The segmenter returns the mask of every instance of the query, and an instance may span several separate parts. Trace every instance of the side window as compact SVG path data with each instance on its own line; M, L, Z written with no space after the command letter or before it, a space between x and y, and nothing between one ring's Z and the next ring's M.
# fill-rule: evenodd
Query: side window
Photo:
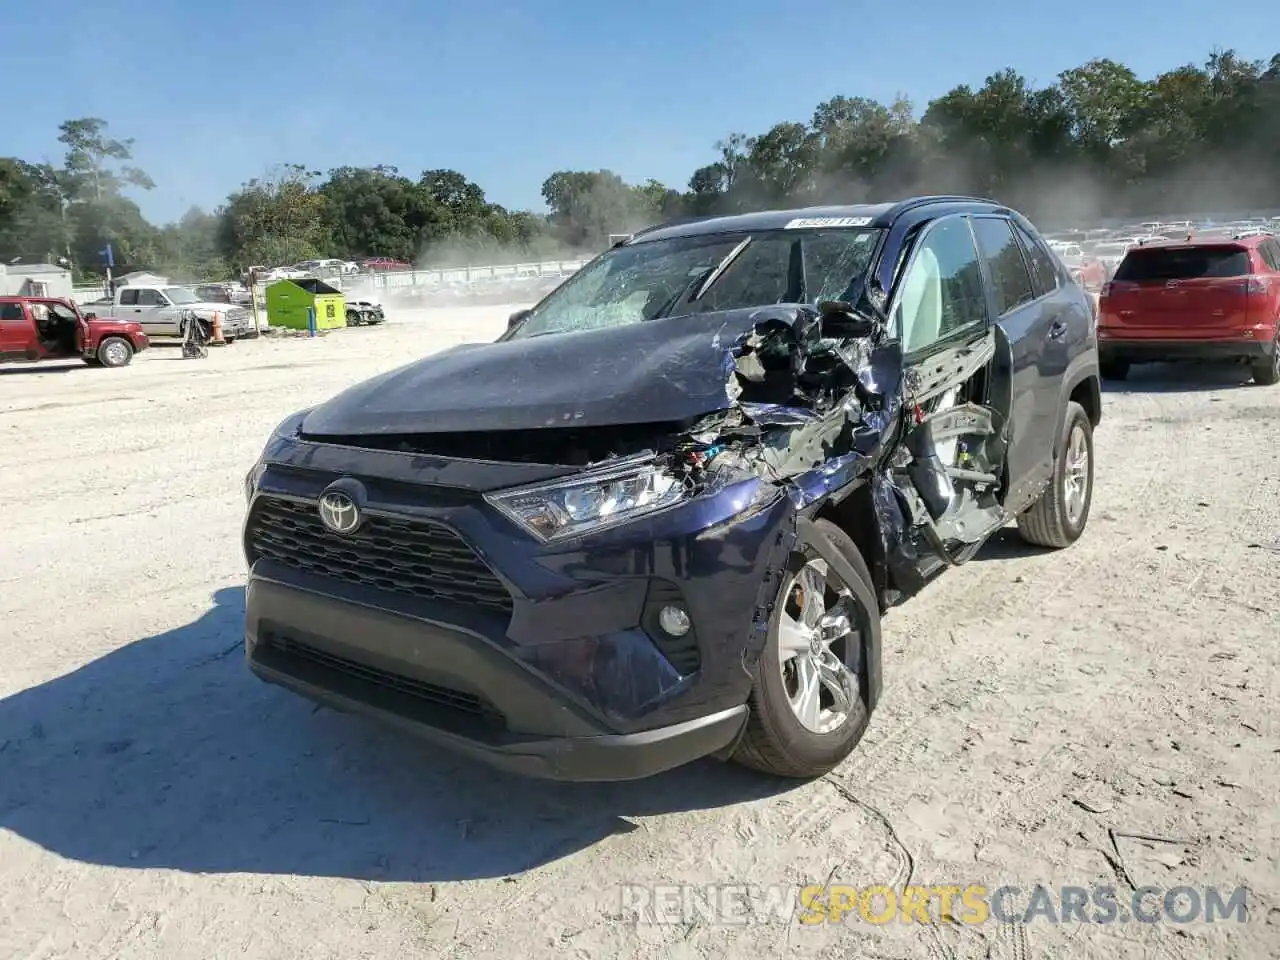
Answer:
M158 291L150 289L143 289L137 292L137 305L149 307L160 306L164 302Z
M25 319L25 314L21 303L7 303L0 304L0 321L7 322L23 322Z
M910 354L926 350L935 344L988 323L987 308L978 255L968 223L961 217L940 220L929 228L915 250L899 288L897 305L893 313L894 325L902 341L904 352Z
M989 268L995 290L998 314L1002 316L1012 310L1035 299L1032 281L1020 247L1014 235L1010 221L1002 218L977 217L972 220L979 247Z
M1059 273L1051 254L1047 251L1043 244L1016 223L1013 225L1026 253L1037 298L1057 290L1059 284Z
M132 306L138 304L138 290L134 289L124 289L120 291L120 303L124 306Z

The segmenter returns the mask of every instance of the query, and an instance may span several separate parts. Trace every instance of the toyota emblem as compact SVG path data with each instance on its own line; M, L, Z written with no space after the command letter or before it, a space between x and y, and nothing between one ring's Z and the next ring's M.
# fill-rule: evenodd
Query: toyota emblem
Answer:
M334 491L323 494L319 499L318 510L320 518L324 526L335 533L346 535L354 533L361 523L361 513L354 500L345 493Z

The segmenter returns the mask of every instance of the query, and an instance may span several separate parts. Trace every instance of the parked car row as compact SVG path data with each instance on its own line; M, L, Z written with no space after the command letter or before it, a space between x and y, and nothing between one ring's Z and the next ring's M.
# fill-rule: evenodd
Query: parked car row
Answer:
M1097 227L1046 234L1047 241L1069 266L1078 281L1088 289L1097 290L1110 278L1129 250L1135 247L1190 240L1225 240L1270 234L1280 228L1280 217L1259 216L1220 222L1207 220L1185 220L1147 221L1114 227Z

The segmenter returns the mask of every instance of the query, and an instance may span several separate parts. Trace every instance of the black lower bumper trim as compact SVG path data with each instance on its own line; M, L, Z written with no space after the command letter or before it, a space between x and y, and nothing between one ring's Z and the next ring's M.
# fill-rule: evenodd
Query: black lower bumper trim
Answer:
M249 666L258 677L344 712L368 716L494 766L530 776L572 781L611 781L643 778L722 751L735 742L747 719L747 704L709 706L706 716L653 729L623 733L571 701L557 687L490 642L469 631L410 618L316 593L252 574L246 590L246 649Z
M251 670L262 679L344 712L366 716L500 769L532 777L565 781L598 782L642 779L719 752L736 740L746 721L748 707L744 705L681 724L637 733L535 740L499 745L484 743L434 727L268 667L250 659Z
M1190 361L1255 360L1270 356L1273 348L1272 342L1247 340L1233 341L1197 341L1193 340L1155 341L1116 341L1108 340L1099 343L1099 355L1102 362L1123 362L1136 363Z

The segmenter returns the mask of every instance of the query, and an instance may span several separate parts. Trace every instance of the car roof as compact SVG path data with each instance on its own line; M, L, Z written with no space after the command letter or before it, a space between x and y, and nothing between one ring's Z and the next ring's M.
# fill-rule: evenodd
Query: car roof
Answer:
M1009 212L1007 208L991 200L962 196L923 196L896 202L849 205L826 205L668 221L638 232L622 245L631 245L683 237L786 229L791 222L798 219L823 220L857 219L866 221L863 225L876 228L887 228L908 213L916 212L922 220L957 212Z
M1239 237L1230 236L1193 238L1189 240L1159 242L1132 246L1132 250L1154 249L1169 250L1182 250L1208 246L1235 246L1253 248L1274 237L1270 234L1262 234Z

